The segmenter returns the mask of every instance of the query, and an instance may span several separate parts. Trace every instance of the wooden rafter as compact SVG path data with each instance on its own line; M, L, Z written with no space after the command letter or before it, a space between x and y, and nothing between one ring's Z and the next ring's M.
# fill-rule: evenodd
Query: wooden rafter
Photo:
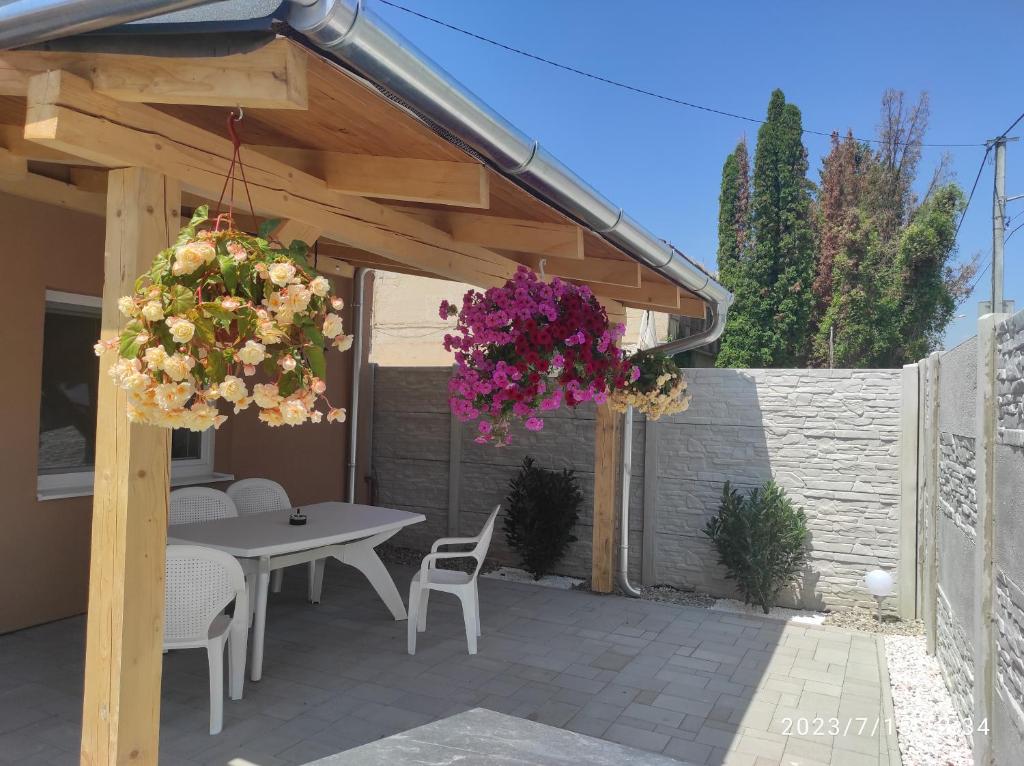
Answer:
M164 172L200 194L218 198L232 153L230 141L140 104L118 102L94 92L84 80L65 72L51 72L33 76L28 88L25 138L58 150L112 166L139 164ZM375 202L329 190L323 180L252 151L246 153L246 175L256 213L290 218L321 227L328 237L440 276L486 287L503 283L515 270L516 262L479 246L455 241L450 235ZM248 206L242 191L236 190L236 206Z
M509 256L539 273L541 269L541 261L544 260L544 272L549 275L603 285L609 285L627 288L639 288L641 284L641 268L638 263L630 260L618 260L598 258L587 258L583 260L575 260L556 258L543 258L539 256L516 254Z
M584 256L584 245L582 229L574 224L550 223L466 213L446 213L442 219L448 229L457 240L477 243L484 246L502 250L526 253L553 258L582 260Z
M679 288L666 282L658 282L642 280L639 287L633 288L589 282L588 283L595 293L601 298L609 298L620 302L624 305L633 308L650 309L676 313L680 308Z
M185 58L99 53L26 51L0 52L0 95L26 96L30 76L61 68L88 80L97 92L122 101L150 103L256 107L274 109L306 109L308 104L306 58L287 40L282 38L251 52L221 57Z
M461 162L378 156L271 146L257 146L253 149L325 180L328 188L349 195L485 209L489 206L489 182L486 168L479 162L471 161Z
M13 195L97 216L105 216L106 204L103 196L75 185L43 176L29 171L26 159L0 148L0 191Z

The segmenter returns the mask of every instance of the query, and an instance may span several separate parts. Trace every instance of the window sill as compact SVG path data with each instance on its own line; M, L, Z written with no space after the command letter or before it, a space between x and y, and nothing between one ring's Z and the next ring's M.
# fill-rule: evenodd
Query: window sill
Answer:
M42 501L92 496L94 486L90 483L81 485L47 489L37 489L37 500ZM170 487L177 487L215 483L234 480L234 474L214 472L200 474L183 477L171 477Z

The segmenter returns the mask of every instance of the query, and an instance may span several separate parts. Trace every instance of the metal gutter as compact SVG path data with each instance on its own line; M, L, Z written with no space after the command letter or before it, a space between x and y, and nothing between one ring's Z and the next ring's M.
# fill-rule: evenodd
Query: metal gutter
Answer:
M679 286L704 298L713 309L708 330L678 341L675 352L709 343L721 334L732 296L724 287L667 243L656 237L575 174L541 146L500 115L366 7L364 0L293 0L287 22L298 33L394 97L430 123L463 142L502 173L614 244L635 260Z
M6 4L0 4L0 51L45 42L57 38L71 36L210 3L214 0L15 0Z

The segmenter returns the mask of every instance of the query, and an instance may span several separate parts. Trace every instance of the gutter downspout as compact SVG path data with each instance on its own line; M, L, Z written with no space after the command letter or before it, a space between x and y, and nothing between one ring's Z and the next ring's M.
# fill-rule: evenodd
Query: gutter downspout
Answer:
M366 277L370 270L366 268L357 268L353 277L353 362L351 403L349 415L349 459L347 469L347 502L356 503L356 483L359 431L359 403L363 363L364 307L364 289Z
M629 509L632 454L632 440L633 408L629 407L625 415L623 442L623 461L621 483L622 491L620 525L620 538L617 580L620 588L625 595L635 598L642 597L641 591L630 582L628 573L629 559ZM717 306L712 305L711 310L712 315L706 329L687 337L667 342L651 349L670 355L693 349L711 343L721 335L725 326L725 316L727 309L723 307L720 312Z
M11 49L106 28L210 3L215 0L15 0L5 5L0 3L0 50Z

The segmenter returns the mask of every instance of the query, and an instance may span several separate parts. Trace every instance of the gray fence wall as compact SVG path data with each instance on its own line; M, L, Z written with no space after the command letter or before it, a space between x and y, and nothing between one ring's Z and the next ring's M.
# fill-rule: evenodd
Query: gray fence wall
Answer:
M1008 318L982 317L977 337L946 353L935 354L919 363L922 398L920 425L920 489L918 501L920 597L929 648L936 654L958 715L968 724L977 764L1017 765L1024 750L1024 525L1019 501L1024 494L1024 314Z
M722 596L735 595L701 529L717 508L725 480L747 488L774 477L808 513L812 535L812 564L799 589L786 596L787 602L815 608L843 608L867 601L860 579L872 567L896 570L900 530L900 425L901 371L749 370L694 369L687 372L694 401L687 412L650 424L640 418L634 423L630 511L631 576L635 582L663 583ZM526 454L545 467L575 469L586 494L586 506L577 528L577 539L560 568L563 573L589 578L593 473L594 413L591 407L556 411L539 434L517 431L511 447L500 449L474 444L468 428L452 422L444 396L449 369L377 368L372 451L380 504L423 511L429 522L406 529L394 542L421 548L440 535L476 533L486 513L505 497L507 483ZM498 559L516 562L498 533L493 550Z

